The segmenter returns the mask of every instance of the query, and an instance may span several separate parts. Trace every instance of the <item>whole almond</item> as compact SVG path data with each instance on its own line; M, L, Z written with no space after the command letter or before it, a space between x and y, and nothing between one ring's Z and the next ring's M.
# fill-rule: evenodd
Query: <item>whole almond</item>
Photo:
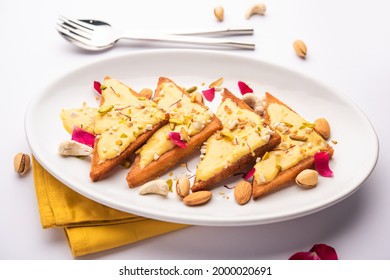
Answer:
M238 204L243 205L247 203L250 200L252 192L252 187L250 183L246 181L242 180L236 186L234 190L234 197Z
M141 96L145 97L147 99L151 99L152 95L153 95L153 91L152 90L148 88L145 88L141 90L138 94Z
M326 140L330 137L330 126L328 122L325 118L319 118L315 120L314 125L315 123L314 129L316 132Z
M224 20L224 8L221 6L219 6L214 9L214 14L218 21L220 21L220 22Z
M300 40L296 40L295 42L294 40L293 46L296 53L296 54L302 58L305 58L307 54L307 48L304 42Z
M179 178L176 183L176 191L177 195L183 198L189 195L190 187L190 182L188 178L186 177L181 177L183 178Z
M183 199L184 204L191 206L199 205L205 203L210 200L212 196L212 192L210 191L199 191L192 193L185 197Z

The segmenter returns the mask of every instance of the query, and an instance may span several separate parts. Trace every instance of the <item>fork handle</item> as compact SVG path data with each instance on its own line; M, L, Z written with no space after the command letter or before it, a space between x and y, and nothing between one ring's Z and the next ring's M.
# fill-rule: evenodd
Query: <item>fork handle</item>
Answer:
M211 38L191 36L177 35L153 34L147 34L149 35L141 34L136 34L123 34L120 39L127 39L148 42L155 42L153 43L163 42L192 45L207 46L224 47L240 49L246 49L255 50L255 42L249 42L229 40L222 39L216 38Z
M183 31L178 31L180 30L165 32L167 34L179 35L194 36L218 36L239 35L253 35L254 33L254 28L240 28L235 27L231 28L221 28L211 29Z

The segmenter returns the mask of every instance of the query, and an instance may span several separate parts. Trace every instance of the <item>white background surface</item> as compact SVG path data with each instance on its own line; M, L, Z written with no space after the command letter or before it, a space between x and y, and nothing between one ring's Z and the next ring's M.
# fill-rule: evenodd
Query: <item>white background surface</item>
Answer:
M388 13L390 3L383 1L320 1L298 0L262 1L268 6L266 17L256 16L247 21L244 16L246 9L258 1L178 1L87 1L3 0L0 5L1 44L0 51L0 69L2 96L0 115L2 122L2 138L0 146L1 162L0 174L2 191L0 197L0 259L72 259L64 233L61 229L42 230L40 222L31 172L22 178L13 172L13 156L19 152L29 152L24 132L24 113L30 99L45 88L51 81L84 64L117 54L124 54L141 48L122 43L116 48L103 53L89 53L77 49L62 39L55 30L56 18L61 14L71 17L104 19L118 26L156 30L162 29L250 25L255 27L256 33L254 37L257 47L255 51L231 51L283 66L314 78L342 92L356 103L367 115L377 132L380 143L380 157L376 168L369 178L355 194L338 204L317 213L290 221L258 226L238 227L194 227L104 252L81 257L85 259L288 259L295 251L309 250L314 243L326 243L336 248L340 259L390 259L388 240L390 233L390 196L388 168L390 154L386 145L390 139L389 126L387 125L390 63L390 34L387 29L390 24ZM293 53L292 42L297 38L304 40L309 48L306 61L299 58ZM225 20L221 23L214 21L213 8L220 3L225 7ZM356 157L364 147L356 147Z

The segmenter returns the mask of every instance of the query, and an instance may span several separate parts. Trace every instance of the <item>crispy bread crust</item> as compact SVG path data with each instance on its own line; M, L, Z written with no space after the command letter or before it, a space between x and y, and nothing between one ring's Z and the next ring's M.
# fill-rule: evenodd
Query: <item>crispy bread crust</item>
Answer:
M275 132L270 138L268 143L256 149L254 152L255 156L249 153L238 160L238 161L217 173L211 178L209 180L205 181L200 180L195 182L191 189L193 192L202 190L207 189L220 182L225 179L230 177L237 173L238 173L255 164L257 157L261 157L268 151L272 149L278 145L281 141L281 137ZM240 108L253 111L246 103L237 97L226 89L225 89L222 96L223 96L222 101L228 98L237 104Z
M183 95L185 95L189 98L191 98L191 95L185 91L182 87L178 86L174 81L166 77L159 77L159 78L155 92L153 98L154 100L161 97L161 91L164 83L171 83L181 91ZM197 102L197 104L201 105L202 107L207 109L207 106L206 106L202 103Z
M163 126L168 123L169 119L169 114L166 113L165 119L154 125L152 129L138 136L136 140L129 145L120 155L114 158L103 161L100 160L97 150L97 146L99 141L100 140L96 139L95 144L95 148L92 154L92 159L90 173L90 178L92 182L95 182L105 178L111 173L114 168L129 158L131 154L148 140L153 134L156 131ZM136 96L140 96L134 90L128 87L130 93ZM104 104L104 99L102 95L100 101L100 106ZM110 77L106 75L105 79L110 79Z
M199 133L193 136L192 136L185 149L177 147L165 153L156 160L145 166L142 170L139 165L140 156L136 157L126 178L126 179L130 188L136 187L148 181L156 178L168 171L172 167L188 156L199 150L203 143L205 141L217 130L221 129L222 125L219 119L215 115L209 124Z
M222 128L222 122L214 115L209 124L199 133L193 136L192 136L185 149L177 147L163 154L156 160L141 169L139 164L140 160L139 154L135 159L130 169L126 179L130 188L136 187L152 179L159 177L172 167L188 156L199 150L203 143L216 131ZM170 79L165 77L160 77L157 86L154 96L154 99L159 98L163 83L171 83L181 90L183 94L191 98L189 94ZM207 107L201 103L197 103L206 109Z
M265 184L260 184L255 180L253 180L253 199L257 199L266 195L277 191L290 185L294 182L295 178L301 171L305 169L314 168L314 155L306 158L301 161L296 165L290 168L279 173L274 180ZM270 117L267 112L268 106L272 103L277 103L286 107L295 112L295 111L285 104L270 94L266 93L265 119L270 123ZM332 157L334 152L333 148L329 144L325 151Z

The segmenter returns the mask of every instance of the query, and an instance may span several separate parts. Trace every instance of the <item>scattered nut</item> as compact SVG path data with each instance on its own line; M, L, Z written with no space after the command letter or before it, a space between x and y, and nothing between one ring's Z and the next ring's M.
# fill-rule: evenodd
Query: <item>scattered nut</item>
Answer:
M15 171L21 175L24 175L30 168L30 159L29 155L23 153L19 153L15 155L14 160L14 167Z
M316 132L326 140L330 137L330 126L328 122L325 118L319 118L315 120L314 125L315 123L314 129Z
M289 138L293 140L305 142L308 138L307 136L294 134L290 134L289 137Z
M131 161L130 160L126 160L124 161L119 165L123 168L126 169L130 168L131 164Z
M198 92L194 92L192 95L194 102L198 103L199 104L204 104L203 100L203 96L202 94Z
M295 180L298 185L305 188L311 188L316 186L318 182L318 172L315 170L309 169L305 169L298 174Z
M255 107L254 110L255 113L261 116L262 114L263 116L264 110L264 103L263 105L262 101L258 101L260 102L257 102Z
M252 93L246 93L242 98L243 101L255 111L258 115L262 115L264 111L264 106L263 102L256 94Z
M218 79L213 82L209 85L209 88L218 87L222 85L224 79L222 78L224 77L222 77Z
M165 196L169 193L169 187L167 183L163 180L162 179L158 179L158 180L151 181L141 186L139 190L139 194L143 195L146 194L157 194Z
M103 105L98 109L98 113L101 115L103 115L111 111L114 107L114 105Z
M245 15L246 19L250 19L252 16L253 15L257 14L260 15L264 15L266 11L266 6L264 4L260 3L257 4L251 7L247 10Z
M224 8L221 6L219 6L214 9L214 14L218 21L222 22L224 18Z
M243 94L242 100L249 106L253 109L254 108L255 108L257 101L258 103L259 98L260 97L258 97L253 93L248 93L244 95Z
M187 196L184 198L183 199L184 204L188 205L189 206L194 206L199 205L205 203L210 200L212 196L212 192L210 191L198 191L193 193L192 193Z
M86 156L91 155L93 150L91 147L73 140L67 140L60 143L58 149L59 154L63 155L64 156Z
M236 186L234 190L234 197L238 204L243 205L247 203L250 199L252 194L252 185L248 182L244 180L241 180Z
M147 99L151 99L152 95L153 95L153 91L152 90L148 88L145 88L141 90L138 94L139 95L146 98Z
M184 142L188 142L190 141L190 137L187 131L184 127L181 127L180 134L181 140L186 141Z
M190 94L191 94L197 90L197 86L193 86L187 89L186 90L187 93Z
M307 48L304 42L300 40L296 40L295 42L294 40L293 46L296 53L296 54L302 58L305 58L307 54Z
M186 177L181 177L183 178L179 178L176 183L176 192L179 197L183 198L189 195L190 187L190 182L188 178Z

